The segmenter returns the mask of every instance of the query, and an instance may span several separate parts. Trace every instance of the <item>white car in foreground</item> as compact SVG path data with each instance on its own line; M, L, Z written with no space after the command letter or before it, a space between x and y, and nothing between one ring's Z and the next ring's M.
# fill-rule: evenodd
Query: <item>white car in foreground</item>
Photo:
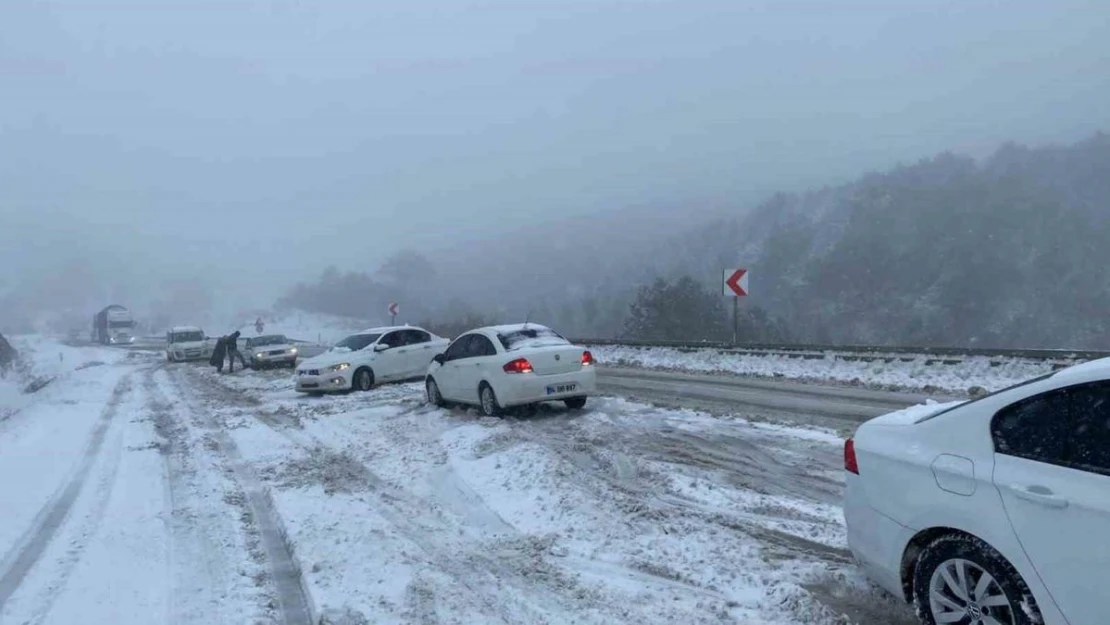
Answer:
M576 346L549 328L531 323L480 328L460 335L428 369L425 382L428 401L436 405L452 402L477 405L486 416L498 416L504 408L536 404L547 401L563 401L569 409L581 409L596 390L596 371L591 353L580 346Z
M1110 575L1110 358L1078 365L967 403L921 406L883 416L863 424L845 444L846 498L844 509L850 549L872 579L892 593L914 603L924 623L972 625L1098 625L1110 622L1106 581Z
M441 353L450 342L421 328L406 326L369 329L347 337L326 352L297 364L295 387L297 391L311 394L350 390L369 391L376 383L422 378L434 356Z
M200 360L206 360L211 357L214 347L214 342L206 337L204 332L201 328L192 326L177 326L169 330L166 334L166 358L168 362L182 362Z

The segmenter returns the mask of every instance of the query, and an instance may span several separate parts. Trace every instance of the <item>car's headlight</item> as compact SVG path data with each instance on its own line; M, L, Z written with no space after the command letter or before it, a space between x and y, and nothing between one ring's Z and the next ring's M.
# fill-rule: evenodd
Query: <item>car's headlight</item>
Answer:
M328 371L334 371L336 372L345 370L350 368L350 363L341 363L327 368Z
M289 349L289 353L294 354L296 354L298 351L299 350L295 347Z
M258 354L257 352L255 356L256 358L260 358L264 355L260 352Z

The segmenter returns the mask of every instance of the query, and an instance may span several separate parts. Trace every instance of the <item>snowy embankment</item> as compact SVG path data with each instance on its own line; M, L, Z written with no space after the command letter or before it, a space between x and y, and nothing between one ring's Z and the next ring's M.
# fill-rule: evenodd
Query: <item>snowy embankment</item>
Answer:
M976 385L987 390L996 390L1053 371L1051 362L1011 358L1001 360L982 357L966 357L956 364L927 363L936 357L923 355L906 361L904 354L891 362L851 360L845 359L846 354L827 352L823 358L803 359L773 353L755 355L716 349L684 350L660 347L590 346L591 352L604 365L702 373L713 373L860 386L893 390L965 394Z
M262 317L264 324L263 334L280 334L295 340L330 345L356 332L382 324L369 321L320 313L295 311L277 312ZM256 336L255 319L243 320L238 329L244 337Z
M419 384L387 385L365 394L310 399L294 393L287 373L257 371L222 377L206 369L181 369L176 376L218 418L271 493L316 610L330 623L632 623L909 624L907 612L869 587L849 559L840 505L841 439L828 431L753 424L741 419L721 419L694 412L665 410L618 399L596 398L582 414L556 407L526 419L483 419L468 410L427 407ZM847 621L831 607L847 603L865 608Z
M53 383L64 381L78 371L106 364L117 364L129 358L129 352L117 349L94 347L71 347L55 339L38 335L8 336L11 346L18 352L17 360L11 370L0 376L0 422L32 402L38 391Z

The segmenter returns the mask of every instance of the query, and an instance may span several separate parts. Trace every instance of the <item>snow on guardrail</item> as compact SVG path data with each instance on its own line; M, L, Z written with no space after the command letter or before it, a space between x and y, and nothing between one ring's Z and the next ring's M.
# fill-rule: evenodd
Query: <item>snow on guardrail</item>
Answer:
M999 389L1073 364L1110 355L1106 352L1038 350L996 350L862 347L848 346L774 346L742 347L717 344L638 342L603 340L581 340L576 342L588 346L602 365L622 366L662 370L736 375L938 393L975 394Z

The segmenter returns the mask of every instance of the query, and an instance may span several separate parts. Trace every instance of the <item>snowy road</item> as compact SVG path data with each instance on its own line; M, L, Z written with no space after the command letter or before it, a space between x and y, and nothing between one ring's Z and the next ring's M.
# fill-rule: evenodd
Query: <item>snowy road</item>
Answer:
M419 384L383 386L371 393L310 399L291 392L288 372L246 372L225 376L191 365L166 366L153 356L76 371L68 384L50 386L0 428L0 471L17 478L0 482L0 500L15 504L0 522L0 623L332 623L462 624L843 623L898 625L914 623L907 610L870 587L849 560L839 502L842 487L840 438L830 430L786 426L599 397L581 414L554 408L529 417L490 420L466 411L435 409L423 404ZM843 403L876 406L868 400L846 397Z
M629 368L602 368L599 373L599 384L602 391L660 405L681 408L694 408L714 413L731 415L742 409L746 416L833 428L845 433L867 419L931 399L945 401L946 397L845 387L763 380L727 375L685 373Z

